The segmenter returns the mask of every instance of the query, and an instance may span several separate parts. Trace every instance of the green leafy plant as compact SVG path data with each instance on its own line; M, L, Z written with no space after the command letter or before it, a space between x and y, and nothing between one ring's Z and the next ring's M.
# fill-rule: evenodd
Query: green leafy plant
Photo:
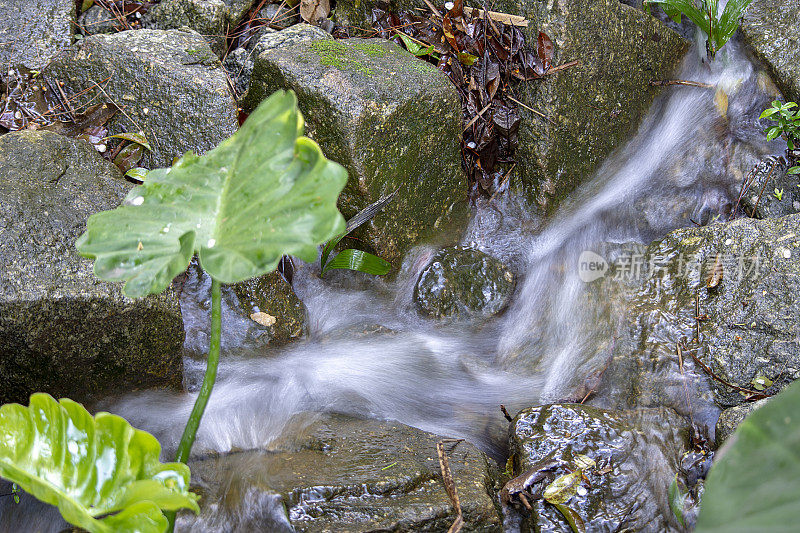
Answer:
M362 225L370 220L386 206L392 200L399 188L363 209L348 221L344 232L327 242L323 249L320 260L321 275L332 269L348 269L376 275L383 275L391 271L391 264L383 259L372 254L360 250L348 249L342 251L328 262L328 258L335 247L343 238Z
M143 184L134 188L119 208L92 215L76 245L82 255L95 261L94 269L96 276L108 281L125 281L124 292L133 298L160 293L186 268L193 255L197 254L202 267L211 277L212 308L210 344L206 370L201 388L179 444L175 460L187 462L216 378L221 334L221 283L234 283L265 274L275 269L282 256L294 255L310 263L316 259L318 246L344 230L345 222L336 207L336 201L347 180L347 172L343 167L326 159L316 143L302 135L304 123L294 93L278 92L260 104L236 134L202 156L187 153L170 167L149 171Z
M123 531L135 531L143 533L162 532L167 528L167 519L162 512L187 508L199 513L196 495L188 491L190 476L189 468L183 463L159 463L161 446L152 435L132 427L121 417L102 412L93 417L79 404L68 399L57 401L47 394L33 394L28 408L17 404L7 404L0 407L0 475L42 501L57 506L65 520L90 532L109 533ZM14 491L15 502L19 495Z
M800 517L800 416L800 381L795 381L746 418L719 451L706 482L696 529L696 533L747 533L755 531L795 531Z
M797 103L793 102L787 102L783 104L777 100L772 102L771 107L767 109L760 115L759 119L767 119L778 124L768 127L765 131L768 140L773 140L781 136L786 140L790 160L796 162L796 157L794 153L800 146L800 110ZM800 164L789 168L787 174L800 174Z
M645 0L645 5L649 8L649 4L660 4L665 13L678 23L681 19L681 15L684 15L701 29L707 37L706 46L709 59L713 59L715 55L728 41L738 28L740 19L752 0L729 0L720 14L719 6L719 0Z
M781 202L784 191L785 190L776 188L775 187L773 195L779 202L780 200Z

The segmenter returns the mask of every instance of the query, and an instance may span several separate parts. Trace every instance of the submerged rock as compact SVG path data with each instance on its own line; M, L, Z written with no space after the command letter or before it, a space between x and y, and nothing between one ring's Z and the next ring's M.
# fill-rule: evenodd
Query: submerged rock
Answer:
M300 108L306 120L307 134L320 144L327 157L345 166L349 173L349 180L339 200L340 209L347 219L371 203L399 188L395 198L374 218L353 234L382 257L398 265L404 252L451 218L451 211L466 198L466 181L461 166L459 136L462 126L460 102L456 91L445 75L428 63L418 60L391 42L378 39L351 39L340 41L320 40L264 51L256 58L250 90L245 101L245 108L252 108L277 89L293 89L297 94Z
M753 169L752 180L747 192L742 196L741 204L745 212L751 217L760 219L769 218L775 218L800 212L800 177L786 173L787 166L779 162L773 163L767 160L761 162Z
M75 0L0 0L0 62L6 70L10 67L21 66L34 70L40 70L57 55L59 51L70 44L74 32L73 23L75 16Z
M297 531L447 531L456 517L442 480L436 446L441 437L396 423L363 420L334 415L314 421L289 440L283 438L268 451L251 451L194 461L190 464L193 482L203 495L201 516L197 519L188 514L181 514L178 525L196 530L290 531L292 526ZM447 443L445 448L464 515L464 531L502 532L499 516L490 495L494 472L484 454L466 442Z
M163 0L151 8L145 18L145 23L158 29L177 29L185 27L189 28L204 36L215 53L222 57L226 51L226 36L234 30L245 13L252 7L254 0Z
M800 101L800 25L800 5L794 0L759 0L750 4L741 22L741 32L745 42L753 51L757 57L768 65L776 81L788 100Z
M552 404L523 410L513 420L509 431L514 475L521 475L545 458L551 458L559 465L545 482L545 486L556 477L569 473L578 468L585 455L596 465L583 471L587 479L581 482L583 489L566 501L565 505L575 510L585 523L586 531L682 531L668 506L667 489L679 471L680 458L689 448L687 423L670 409L653 409L612 411L576 404ZM563 516L552 506L538 499L533 505L533 510L523 523L522 531L551 532L572 531Z
M238 308L243 315L251 320L256 331L253 336L257 339L259 344L269 344L273 346L278 346L305 335L307 331L306 310L304 305L293 291L291 285L281 277L279 273L275 271L265 275L232 285L230 288L238 300Z
M119 106L125 106L125 112L117 114L108 125L111 134L143 130L152 148L152 153L145 153L140 165L148 168L171 166L173 159L190 150L200 154L214 147L237 130L238 126L236 103L229 91L221 65L200 35L190 32L141 29L112 34L89 36L63 53L44 70L44 75L54 83L63 82L66 95L74 98L73 105L77 109L91 101L112 101Z
M546 33L555 45L553 66L579 60L581 65L520 85L521 102L547 116L547 120L523 108L518 111L522 117L517 154L519 185L527 197L549 211L581 183L586 181L612 151L630 138L659 92L658 88L650 86L650 81L671 78L689 44L673 31L645 13L614 0L565 0L557 2L538 0L501 0L494 10L523 16L530 21L525 31L527 44L535 49L539 31Z
M74 247L75 239L83 232L88 215L118 206L130 187L112 164L102 159L91 145L52 133L27 131L0 136L0 265L0 383L0 403L15 401L27 404L28 396L36 390L81 401L151 385L180 385L182 377L181 347L183 340L183 326L177 296L171 291L138 299L123 297L120 284L103 283L93 275L91 261L80 257Z
M418 311L435 318L451 317L470 318L487 318L500 313L507 305L515 285L514 275L502 262L478 250L460 247L445 248L435 255L429 265L422 271L415 287L414 296Z

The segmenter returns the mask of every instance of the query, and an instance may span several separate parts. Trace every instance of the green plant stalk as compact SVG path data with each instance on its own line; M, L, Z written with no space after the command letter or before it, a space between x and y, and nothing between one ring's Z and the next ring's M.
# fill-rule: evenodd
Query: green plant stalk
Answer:
M210 397L216 378L219 359L221 335L221 283L212 277L211 291L212 295L211 328L210 343L206 370L201 388L183 433L176 455L176 461L187 463L203 415Z

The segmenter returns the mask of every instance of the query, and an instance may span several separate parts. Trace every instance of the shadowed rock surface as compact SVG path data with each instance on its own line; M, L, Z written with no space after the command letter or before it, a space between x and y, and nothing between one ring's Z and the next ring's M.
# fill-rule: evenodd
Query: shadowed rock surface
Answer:
M136 300L122 296L121 285L102 282L93 275L91 261L80 257L73 246L90 214L118 206L130 188L113 165L102 159L90 144L47 132L28 131L0 136L0 264L4 265L0 273L0 403L15 401L27 404L28 395L36 390L81 401L152 385L180 385L182 377L181 346L184 338L180 307L173 291Z

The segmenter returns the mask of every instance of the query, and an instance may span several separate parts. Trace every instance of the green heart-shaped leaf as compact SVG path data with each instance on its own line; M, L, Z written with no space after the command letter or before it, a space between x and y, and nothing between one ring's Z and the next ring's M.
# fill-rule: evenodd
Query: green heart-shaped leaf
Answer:
M18 484L21 488L41 501L57 506L66 521L92 532L163 532L168 524L161 510L174 511L184 507L199 512L197 496L188 491L190 476L189 468L183 463L159 463L161 445L151 434L134 428L124 419L108 413L98 413L94 418L79 404L68 399L57 401L47 394L31 395L29 408L15 403L0 406L0 476Z
M143 184L133 189L119 208L91 215L86 230L76 244L81 255L95 260L95 274L106 281L126 281L124 292L133 297L162 292L176 275L184 271L194 253L198 253L203 268L214 278L224 283L234 283L272 271L283 255L295 255L308 262L316 260L318 245L343 231L346 224L336 208L336 201L347 180L347 170L325 158L317 144L302 135L303 121L293 92L278 92L260 104L237 133L200 157L189 152L168 169L156 169L148 173Z

